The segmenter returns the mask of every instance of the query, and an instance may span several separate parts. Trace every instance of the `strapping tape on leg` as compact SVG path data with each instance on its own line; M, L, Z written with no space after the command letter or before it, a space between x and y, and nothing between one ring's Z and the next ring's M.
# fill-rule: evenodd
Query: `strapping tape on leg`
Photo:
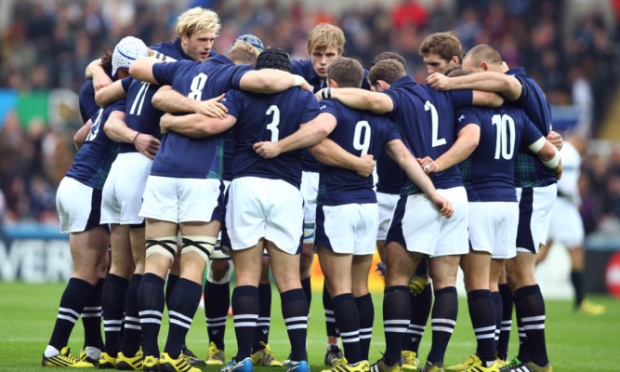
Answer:
M310 244L314 243L315 237L315 224L313 223L311 224L304 224L303 241L304 244Z
M159 254L165 256L173 261L177 251L177 241L176 236L166 236L164 237L154 238L146 240L146 258L152 254Z
M217 242L217 238L208 236L193 235L191 236L182 236L182 246L181 255L190 252L194 252L201 256L206 262L213 253L214 249Z

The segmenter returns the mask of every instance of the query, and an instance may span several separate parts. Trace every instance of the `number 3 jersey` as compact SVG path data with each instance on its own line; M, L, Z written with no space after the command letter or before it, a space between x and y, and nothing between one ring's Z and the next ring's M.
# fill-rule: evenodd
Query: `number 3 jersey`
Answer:
M216 56L204 62L180 61L169 63L158 63L153 66L153 75L160 85L171 84L173 89L190 98L197 100L206 100L217 96L231 89L238 88L242 76L253 68L246 65L236 65L229 59L221 54ZM222 134L198 139L190 138L174 132L170 132L163 137L161 144L152 166L151 175L167 177L184 178L216 178L221 179L223 146L224 138Z
M278 94L260 94L234 90L226 93L226 97L223 103L228 109L228 114L236 118L238 122L233 126L234 148L233 152L232 175L233 179L246 176L275 179L281 179L299 188L301 181L301 149L283 153L273 159L263 159L254 151L253 146L256 142L267 141L275 142L286 137L298 130L300 125L309 122L319 114L319 104L313 94L298 88L292 88Z
M457 132L469 124L474 124L480 127L480 139L479 144L470 157L459 165L468 196L470 202L480 201L485 202L517 202L514 180L514 163L520 150L530 152L527 147L543 137L542 133L529 119L523 110L506 105L498 108L473 107L457 110Z
M471 90L458 90L443 92L436 91L427 85L417 85L411 76L405 76L395 81L388 90L384 91L393 101L393 109L390 115L392 119L398 122L403 140L416 158L423 158L428 156L434 160L448 150L454 143L456 139L455 120L455 109L467 107L472 104L473 95ZM442 172L431 174L430 178L437 189L446 189L463 185L458 169L454 166ZM409 180L401 191L401 195L409 195L423 192Z

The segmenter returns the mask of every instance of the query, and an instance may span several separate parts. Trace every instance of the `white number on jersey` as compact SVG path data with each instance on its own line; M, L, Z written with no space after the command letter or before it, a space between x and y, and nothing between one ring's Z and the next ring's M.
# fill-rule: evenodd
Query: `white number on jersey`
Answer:
M206 83L207 79L207 75L203 73L200 73L192 79L192 82L190 87L191 91L188 95L189 98L196 100L202 100L202 91Z
M279 131L278 126L280 122L280 113L279 109L276 105L272 105L267 109L266 115L273 115L272 120L266 127L271 133L271 142L277 142L279 139Z
M97 117L91 126L90 131L85 140L85 142L88 142L94 140L97 136L99 132L101 123L101 121L104 109L100 107Z
M361 156L367 155L369 149L371 137L371 129L369 123L366 121L361 121L356 124L353 141L353 147L357 150L361 150ZM362 131L364 131L363 139L362 136Z
M492 116L492 123L496 128L496 144L495 159L500 159L500 155L504 160L511 160L514 154L515 140L515 124L513 119L511 116L504 114L500 115L498 114Z
M439 133L439 127L438 129L439 124L438 115L437 111L435 107L430 101L426 101L424 107L425 111L430 111L431 115L432 133L432 147L442 146L446 144L445 138L438 138Z
M150 83L142 82L141 85L140 89L133 102L130 110L130 114L133 115L140 116L141 112L147 91L150 85Z

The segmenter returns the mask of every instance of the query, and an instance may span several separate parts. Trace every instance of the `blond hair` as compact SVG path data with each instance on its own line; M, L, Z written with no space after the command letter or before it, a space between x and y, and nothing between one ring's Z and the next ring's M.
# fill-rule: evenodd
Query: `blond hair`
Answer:
M184 36L191 37L194 32L199 31L214 30L217 36L221 28L221 25L219 17L216 13L211 10L199 7L196 7L188 10L179 16L176 28L177 36L180 37Z
M237 64L244 64L252 66L255 66L257 58L259 54L258 50L255 47L248 43L243 41L237 41L234 45L228 52L228 58Z
M338 52L342 53L344 48L345 38L343 31L337 26L327 23L320 23L313 29L312 29L308 36L307 49L309 54L311 54L315 51L323 51L331 45L337 48Z
M478 66L483 62L488 63L486 64L501 65L502 61L500 54L494 48L489 45L485 44L480 44L475 46L467 52L466 57L473 65Z

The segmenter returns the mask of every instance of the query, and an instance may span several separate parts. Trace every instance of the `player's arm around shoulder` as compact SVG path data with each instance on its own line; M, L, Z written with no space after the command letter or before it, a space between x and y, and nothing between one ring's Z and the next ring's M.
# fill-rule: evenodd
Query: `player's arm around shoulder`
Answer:
M520 81L515 77L500 72L490 71L485 71L454 77L448 77L438 73L434 73L428 76L426 81L428 85L437 90L442 91L462 89L470 89L482 91L499 93L510 102L520 98L523 88Z
M533 152L536 153L545 166L551 169L553 169L556 174L556 178L559 180L562 174L562 168L561 155L560 151L556 147L556 146L544 137L540 137L537 141L527 147Z
M394 104L390 96L384 93L378 92L374 92L358 88L325 88L316 93L318 99L324 99L331 98L339 101L345 105L351 108L363 110L368 110L378 114L383 114L391 112L394 108Z
M191 138L203 138L221 133L229 129L235 124L237 120L234 116L226 115L223 119L211 117L196 113L181 115L174 115L167 113L160 118L160 128L163 135L169 132L175 132Z
M260 70L251 70L246 72L241 78L239 82L239 86L241 90L259 93L276 93L284 91L293 87L300 87L305 90L312 92L312 87L307 83L305 79L299 75L295 75L281 70L265 68Z

